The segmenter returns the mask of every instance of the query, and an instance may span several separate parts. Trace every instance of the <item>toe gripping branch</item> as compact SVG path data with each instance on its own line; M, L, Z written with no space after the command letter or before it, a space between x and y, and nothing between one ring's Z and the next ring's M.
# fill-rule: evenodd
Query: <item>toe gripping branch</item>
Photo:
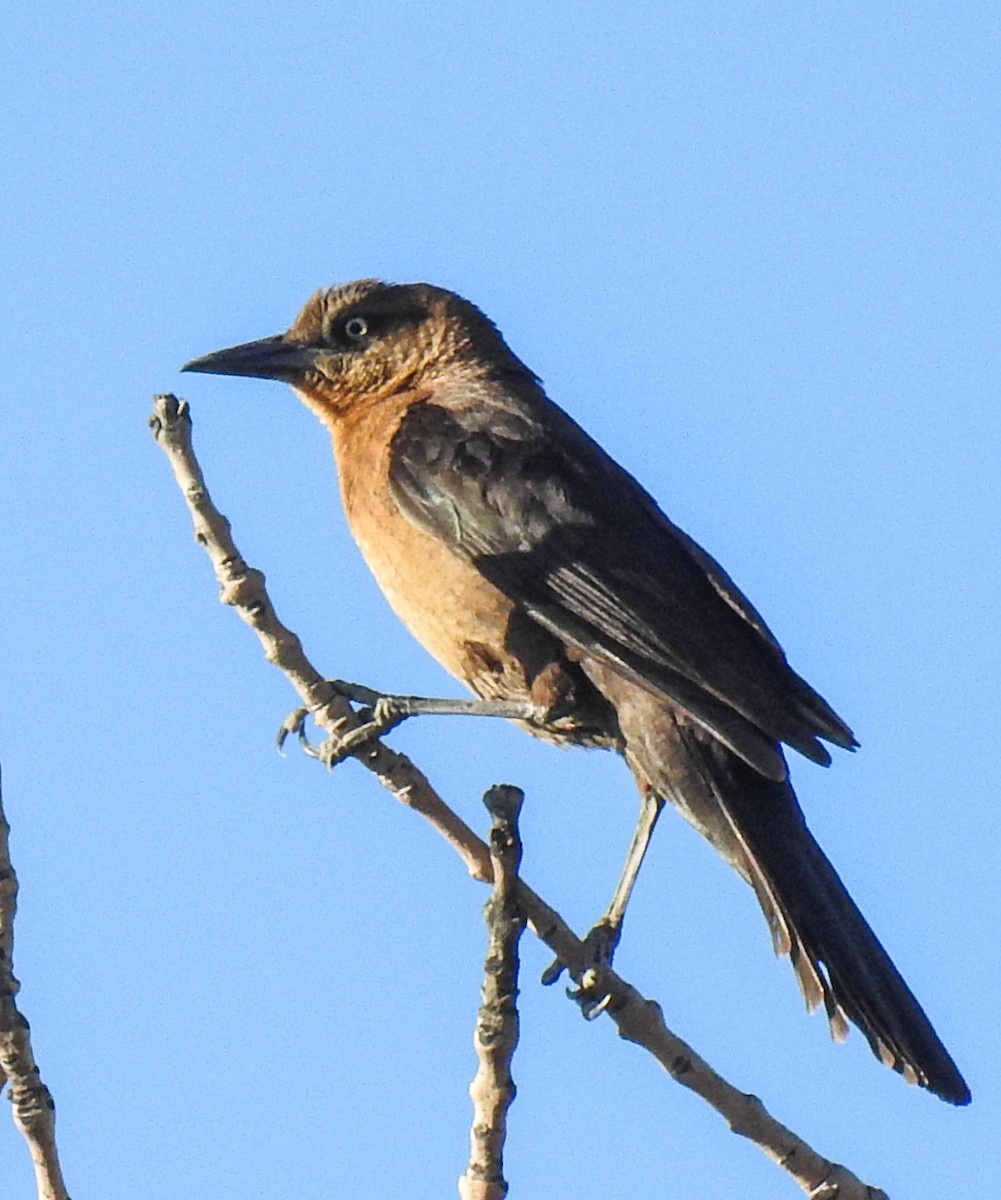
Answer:
M364 685L338 680L330 680L331 686L353 704L360 705L356 714L363 724L340 737L330 738L319 744L310 743L305 731L310 709L299 708L289 713L278 732L277 743L280 752L290 734L295 734L305 754L320 760L330 769L362 748L366 743L388 732L410 717L426 715L466 715L499 717L543 723L548 715L548 709L528 702L494 700L433 698L382 693Z
M606 916L597 922L583 940L586 961L590 964L579 977L579 986L565 989L567 997L577 1004L582 1016L589 1021L594 1020L609 1007L613 999L605 984L605 969L611 968L613 957L621 935L621 923L616 925ZM545 986L550 986L557 982L568 966L562 959L557 957L543 973L541 983Z

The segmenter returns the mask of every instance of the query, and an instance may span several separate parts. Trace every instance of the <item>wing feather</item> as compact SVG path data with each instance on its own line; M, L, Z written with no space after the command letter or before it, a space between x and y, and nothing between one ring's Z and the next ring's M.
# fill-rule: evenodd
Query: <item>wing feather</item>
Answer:
M668 520L648 494L540 391L520 404L509 387L485 385L411 406L391 444L390 475L394 498L409 520L447 542L456 554L475 564L502 592L570 646L615 665L646 689L663 694L765 775L784 779L785 765L774 743L783 741L818 763L831 761L821 738L849 748L855 744L851 730L792 669L765 622L714 560Z

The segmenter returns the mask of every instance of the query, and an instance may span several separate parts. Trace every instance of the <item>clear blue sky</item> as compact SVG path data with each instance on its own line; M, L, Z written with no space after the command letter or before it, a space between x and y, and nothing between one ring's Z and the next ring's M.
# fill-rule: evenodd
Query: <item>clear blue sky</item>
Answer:
M199 451L216 500L322 671L394 690L454 695L455 686L397 624L364 569L342 523L324 434L283 386L176 374L188 357L283 329L313 288L365 275L452 286L487 310L550 389L734 575L781 637L794 663L856 727L863 748L826 771L797 761L794 778L813 827L969 1077L975 1105L956 1112L879 1067L858 1035L835 1047L821 1018L806 1018L788 963L775 961L751 892L672 814L664 822L635 899L618 965L702 1054L825 1152L901 1199L972 1195L996 1172L1000 1057L998 1042L999 417L999 32L996 5L965 3L402 4L39 3L9 9L3 43L3 366L0 754L21 892L16 963L42 1069L58 1100L60 1143L74 1199L449 1196L465 1161L484 896L440 842L353 763L328 776L296 754L278 759L271 738L293 695L216 593L167 468L144 427L153 391L177 390L192 402ZM526 941L521 1048L508 1152L513 1197L796 1195L795 1187L602 1021L587 1026L558 992L535 984L548 955ZM393 735L468 819L482 827L479 793L497 779L527 790L525 876L581 930L606 903L636 811L632 779L612 756L558 753L499 723L417 722ZM0 1120L0 1192L28 1197L31 1171L18 1137Z

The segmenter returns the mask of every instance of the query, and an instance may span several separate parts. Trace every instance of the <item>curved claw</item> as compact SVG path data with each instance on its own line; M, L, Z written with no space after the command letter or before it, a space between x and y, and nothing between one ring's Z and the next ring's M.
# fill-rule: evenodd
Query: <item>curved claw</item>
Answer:
M611 995L602 987L602 968L611 966L613 956L621 935L621 927L603 919L591 929L583 940L588 966L581 975L579 986L565 990L567 997L577 1003L585 1020L594 1020L606 1010L612 999ZM566 963L557 957L544 972L540 980L546 987L555 983L568 968Z
M354 705L364 705L355 714L363 723L340 738L329 738L317 746L311 743L305 734L305 725L311 709L298 708L287 716L277 734L278 750L282 751L289 734L295 733L303 750L307 755L318 759L331 769L346 757L352 755L368 742L388 732L410 717L424 713L454 713L480 712L484 705L489 710L486 715L504 716L520 719L531 719L532 714L526 715L522 705L501 704L502 711L497 711L495 703L476 700L440 700L381 693L362 685L336 680L328 680L331 686Z
M591 1021L597 1019L608 1007L612 1000L612 995L603 988L600 970L591 967L583 976L579 987L575 989L567 989L567 997L577 1003L585 1020Z
M328 739L318 744L311 742L306 731L306 726L311 710L305 707L300 707L290 712L282 723L276 736L276 743L279 753L284 754L285 743L291 734L295 734L301 749L307 756L323 761L330 769L345 756L346 750L342 750L343 743L346 739Z
M557 957L543 972L540 981L543 986L550 986L556 983L562 975L567 969L567 964Z
M290 734L296 734L301 744L309 745L305 735L305 723L309 713L309 708L300 707L288 713L278 731L276 737L276 748L280 754L284 754L284 746Z
M602 985L602 974L600 968L590 967L583 973L579 986L565 989L566 997L578 1005L585 1020L592 1021L601 1015L608 1007L612 1001L612 996ZM546 986L553 984L567 968L561 960L557 959L544 971L541 981Z

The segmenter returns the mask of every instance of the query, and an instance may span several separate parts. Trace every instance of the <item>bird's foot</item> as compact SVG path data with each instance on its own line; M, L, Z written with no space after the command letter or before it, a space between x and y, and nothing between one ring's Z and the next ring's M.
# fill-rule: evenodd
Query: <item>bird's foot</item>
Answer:
M613 957L621 936L621 927L603 918L590 930L583 940L585 950L583 970L579 973L578 986L567 989L567 997L577 1003L585 1020L594 1020L607 1008L612 998L603 984L604 971L611 967ZM567 968L567 964L558 957L544 972L541 978L542 985L549 986L556 982Z
M318 744L310 741L306 733L306 723L311 710L307 708L297 708L288 714L278 732L276 745L281 752L288 737L294 734L305 754L321 761L330 769L369 741L387 732L415 713L410 702L416 698L379 693L365 686L332 679L330 685L354 704L363 705L355 713L363 723L340 737L331 737Z
M310 742L305 733L305 724L310 710L301 708L290 713L281 726L277 738L279 751L290 734L296 735L305 753L320 760L331 768L371 740L389 731L410 717L424 715L467 715L490 716L544 723L548 719L549 709L531 702L518 700L444 699L382 693L363 685L332 679L330 685L353 704L361 705L356 714L363 724L340 737L330 738L317 745Z
M406 697L387 695L378 698L373 706L365 706L356 712L363 723L342 736L328 738L316 748L316 756L330 769L368 743L393 729L410 716L415 714L398 705L396 701L406 701Z

